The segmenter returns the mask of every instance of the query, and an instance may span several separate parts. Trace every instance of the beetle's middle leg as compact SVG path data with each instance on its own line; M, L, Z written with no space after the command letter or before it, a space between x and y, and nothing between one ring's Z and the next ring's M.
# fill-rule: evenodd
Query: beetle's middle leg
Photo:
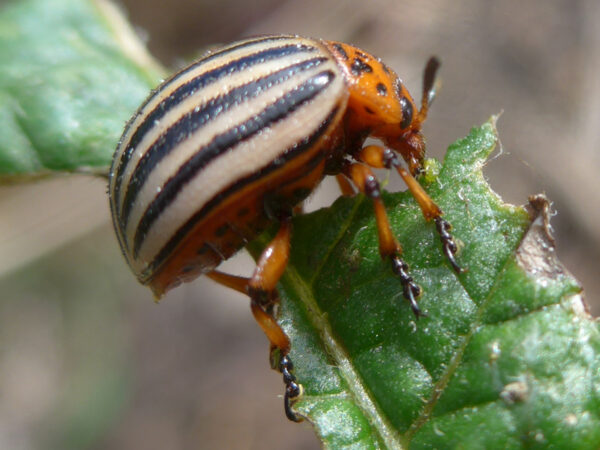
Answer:
M279 351L278 368L282 373L286 388L284 398L285 415L292 421L301 421L302 419L292 411L291 405L294 400L301 395L302 388L296 381L296 377L292 374L293 365L288 355L290 348L289 338L278 324L272 314L273 308L279 301L276 286L286 267L289 259L291 231L291 217L286 217L280 220L280 229L268 246L264 249L259 259L255 270L251 278L247 278L235 276L216 271L206 274L212 279L217 282L240 292L246 293L250 297L252 314L271 343L271 351Z
M402 249L400 244L395 237L391 229L385 207L381 198L381 194L379 182L370 168L363 164L357 163L348 163L343 169L343 173L350 178L359 190L372 199L375 211L379 241L379 247L380 253L383 258L391 258L393 272L399 276L403 289L403 295L409 302L414 314L417 318L424 315L417 303L416 299L420 295L421 290L408 273L408 266L401 258Z
M434 201L429 196L415 178L405 169L401 165L398 156L392 150L376 145L369 145L359 150L354 156L356 159L376 168L394 168L402 178L407 185L409 190L417 202L426 220L432 220L436 223L436 228L442 242L444 254L457 274L463 272L455 259L455 255L457 251L457 246L450 232L451 226L443 217L442 211Z

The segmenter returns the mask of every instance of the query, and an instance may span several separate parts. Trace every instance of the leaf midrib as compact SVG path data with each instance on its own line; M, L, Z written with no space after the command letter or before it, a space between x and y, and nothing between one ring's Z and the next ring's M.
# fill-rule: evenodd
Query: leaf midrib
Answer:
M314 329L318 332L328 357L332 359L338 370L339 376L345 380L350 394L371 425L387 448L394 449L400 449L404 448L401 437L397 430L386 420L387 416L381 412L371 394L364 384L362 378L355 369L351 359L344 349L343 345L337 341L326 315L320 308L314 296L314 284L327 264L334 250L354 222L357 214L363 204L368 199L363 195L358 195L357 199L339 231L329 246L320 263L313 272L313 276L308 280L304 280L296 268L292 263L289 264L283 277L290 288L292 288L305 307L308 319Z
M337 340L324 313L320 309L310 286L302 278L294 267L289 267L286 272L287 284L292 287L306 308L308 319L313 327L318 333L327 354L333 361L339 372L339 376L345 380L349 391L356 404L365 415L371 425L377 432L388 449L403 449L399 433L386 419L386 417L379 409L376 402L364 384L351 359Z
M430 418L431 414L445 390L450 380L459 366L466 350L471 340L482 324L482 317L498 287L499 276L506 270L511 261L512 253L506 258L494 277L494 283L489 290L480 304L476 309L476 314L467 334L456 351L447 367L433 387L432 394L419 415L411 425L404 436L410 441L419 430ZM458 275L457 278L470 300L476 304L471 294ZM523 238L526 235L529 227L523 233L516 247L518 249ZM525 314L518 314L507 321L512 321ZM528 314L534 311L529 311Z

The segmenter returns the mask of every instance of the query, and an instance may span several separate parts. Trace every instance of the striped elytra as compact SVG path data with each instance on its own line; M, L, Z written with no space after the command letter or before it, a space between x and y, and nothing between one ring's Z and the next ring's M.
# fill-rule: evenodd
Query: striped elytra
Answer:
M267 224L262 204L265 196L280 191L284 194L305 186L307 194L320 179L327 153L325 149L346 106L348 94L338 65L320 42L292 37L279 36L239 42L210 55L180 72L165 82L154 92L128 124L114 158L109 187L115 228L123 251L131 267L143 284L149 283L158 295L183 278L213 269L221 260L229 257ZM167 269L169 279L156 276Z
M420 293L400 255L402 250L390 227L380 194L379 184L369 167L395 169L407 184L427 220L434 220L446 255L455 270L460 271L454 259L456 248L443 214L416 181L424 156L424 140L420 130L434 92L435 76L439 63L432 57L425 70L423 92L420 110L396 74L378 59L349 44L290 36L263 36L236 42L208 55L172 76L154 91L128 123L116 151L110 172L109 193L113 222L123 254L141 283L149 285L157 297L180 283L205 273L219 283L249 294L253 314L279 355L280 368L286 385L285 412L290 419L299 420L290 406L302 391L291 372L290 341L271 314L277 298L276 285L288 262L293 208L306 198L326 175L336 175L345 195L352 193L352 184L373 201L382 257L390 260L404 295L417 317L421 314L416 301ZM216 267L246 245L271 223L280 223L279 231L259 260L253 276L247 279L216 272ZM383 145L363 145L368 136L379 139ZM402 168L402 158L409 170Z

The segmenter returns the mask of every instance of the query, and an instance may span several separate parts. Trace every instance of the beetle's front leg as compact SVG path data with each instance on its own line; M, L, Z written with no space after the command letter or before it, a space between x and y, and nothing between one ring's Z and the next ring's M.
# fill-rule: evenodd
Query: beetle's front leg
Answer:
M401 258L402 249L400 244L395 237L391 229L385 207L381 198L381 192L379 182L369 167L365 165L357 163L348 163L343 169L343 173L350 178L360 191L373 200L379 240L379 248L382 258L391 258L393 272L399 276L403 289L403 295L409 302L414 314L418 318L425 315L420 309L416 300L420 296L421 290L408 273L408 266Z
M370 145L361 149L353 156L358 160L364 162L372 167L379 168L394 168L402 178L407 185L409 190L417 202L426 220L432 220L436 223L436 228L442 242L444 253L456 273L462 273L464 270L460 268L455 258L457 250L457 246L450 232L451 226L443 217L442 211L434 201L429 196L415 178L405 169L401 165L398 156L392 150L376 145Z

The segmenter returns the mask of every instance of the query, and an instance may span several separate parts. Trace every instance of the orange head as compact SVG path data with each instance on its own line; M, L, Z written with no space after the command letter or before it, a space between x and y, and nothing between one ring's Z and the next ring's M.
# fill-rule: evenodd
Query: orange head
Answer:
M395 72L389 68L380 60L355 47L343 43L327 41L325 43L344 71L347 81L350 94L348 103L347 130L351 135L363 138L371 136L381 139L390 148L400 153L409 166L411 172L415 174L420 171L425 149L424 139L420 129L427 116L428 109L435 94L435 77L440 64L436 57L431 57L425 68L421 106L418 111L412 97Z

